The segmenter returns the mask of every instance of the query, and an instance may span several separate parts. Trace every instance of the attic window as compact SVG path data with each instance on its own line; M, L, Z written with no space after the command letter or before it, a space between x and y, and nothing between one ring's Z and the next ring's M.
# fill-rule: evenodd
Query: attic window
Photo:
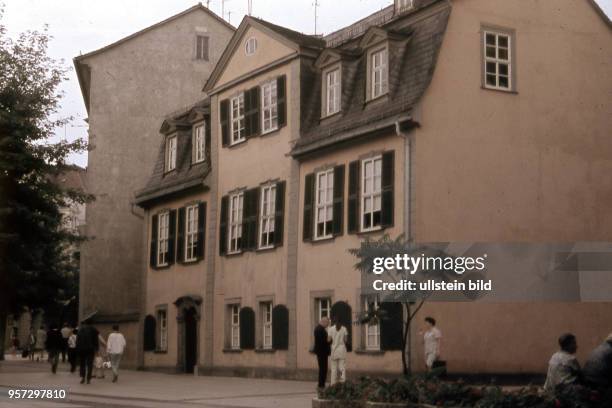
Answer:
M257 42L256 38L252 37L246 41L245 48L245 52L247 56L253 55L256 52L257 48Z
M209 61L209 37L201 35L196 35L196 59L198 60Z
M176 167L177 142L176 136L166 138L165 155L165 171L168 172L174 170Z
M375 50L369 54L369 65L368 69L369 79L370 100L375 99L387 93L388 91L388 54L386 46Z

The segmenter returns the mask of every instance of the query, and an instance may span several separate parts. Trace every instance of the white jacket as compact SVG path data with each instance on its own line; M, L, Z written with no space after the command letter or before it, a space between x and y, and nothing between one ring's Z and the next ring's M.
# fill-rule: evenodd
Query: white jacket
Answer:
M113 332L109 335L107 343L107 353L112 354L122 354L126 345L125 337L120 333Z
M328 336L332 338L331 349L331 360L337 360L346 359L346 355L347 351L346 347L346 343L348 336L347 330L343 325L338 331L335 326L331 326L328 330Z

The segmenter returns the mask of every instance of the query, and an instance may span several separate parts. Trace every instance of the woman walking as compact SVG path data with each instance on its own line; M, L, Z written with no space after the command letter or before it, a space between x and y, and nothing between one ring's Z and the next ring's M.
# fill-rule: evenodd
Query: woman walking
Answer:
M435 362L440 358L440 344L442 336L441 331L436 327L436 320L431 317L427 317L424 319L427 327L423 335L424 337L424 349L425 361L428 371L431 371Z
M344 383L346 379L346 355L347 351L346 346L348 335L347 329L338 321L328 330L328 335L331 341L331 385L334 385L338 380L338 373L339 375L339 382Z

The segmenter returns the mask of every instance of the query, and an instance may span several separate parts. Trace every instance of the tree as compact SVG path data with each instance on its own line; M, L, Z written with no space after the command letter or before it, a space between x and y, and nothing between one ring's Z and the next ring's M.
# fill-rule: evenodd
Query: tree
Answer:
M0 359L2 359L7 315L20 311L23 307L47 309L55 307L60 300L67 300L69 293L75 266L64 248L81 240L74 232L64 229L60 209L74 202L83 203L93 198L82 191L63 188L56 183L57 176L70 168L66 161L69 154L87 149L84 140L51 142L55 129L71 119L52 119L57 113L61 96L58 87L65 78L66 70L62 61L55 61L47 55L49 37L46 27L43 32L29 31L21 34L14 40L8 37L2 21L3 11L0 7L0 272Z
M394 302L401 303L403 310L403 320L401 344L401 353L403 374L408 376L412 371L412 353L410 347L411 341L410 337L412 325L415 317L432 293L418 289L418 284L425 275L418 273L414 275L406 274L401 271L387 271L384 281L397 283L403 280L417 283L417 289L410 291L384 293L385 298L380 300L378 308L372 305L359 315L359 324L375 324L387 319L398 318L394 316L390 316L386 308L379 306L384 302ZM374 258L394 258L398 255L437 257L444 259L450 257L442 249L424 245L416 246L401 235L392 240L387 234L377 240L364 239L359 248L349 249L350 253L358 258L358 262L353 266L362 273L362 290L367 290L371 285L373 274ZM426 279L441 281L448 281L452 278L457 278L456 274L452 271L434 268L427 271Z

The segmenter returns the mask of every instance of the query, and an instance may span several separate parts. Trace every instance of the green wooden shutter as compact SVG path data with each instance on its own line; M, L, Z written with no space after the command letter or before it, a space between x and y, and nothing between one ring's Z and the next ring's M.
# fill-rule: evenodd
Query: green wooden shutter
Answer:
M154 351L156 348L156 321L155 317L151 315L147 315L144 320L144 325L143 342L144 340L143 349L145 351Z
M178 209L178 226L177 231L178 229L177 236L177 256L176 258L178 263L184 262L185 258L185 217L186 211L185 207L181 207L183 208Z
M255 348L255 314L253 310L249 307L245 307L240 309L239 315L240 333L240 345L241 349L250 350Z
M277 98L278 120L278 127L280 128L286 125L287 108L286 97L286 76L282 75L277 78Z
M303 215L303 241L311 241L313 238L314 218L313 220L314 213L315 183L315 177L314 173L310 173L305 176L304 206Z
M220 218L219 229L219 255L227 255L228 236L228 232L229 200L229 196L223 196L221 200Z
M243 205L243 217L242 221L243 225L242 234L242 241L241 250L253 250L257 249L258 237L258 226L259 202L260 188L254 188L244 192Z
M334 236L342 235L343 231L344 195L344 181L345 165L339 165L334 168L334 174L333 178L334 182L333 191L333 224L332 231Z
M260 90L259 85L248 90L244 93L245 107L245 133L247 138L256 136L260 134L260 123L261 119L260 110Z
M272 311L272 348L278 350L288 350L289 325L289 313L287 307L283 305L276 305Z
M402 350L403 332L403 319L402 304L398 302L384 302L380 304L379 310L380 320L379 318L380 330L380 340L381 350Z
M158 227L158 214L151 216L151 230L150 253L150 265L153 269L157 267L157 249Z
M199 260L204 258L205 250L206 223L206 217L207 203L203 202L198 204L198 228L196 250L196 255Z
M383 228L393 226L394 220L394 151L386 152L382 155L382 174L381 197L381 225Z
M176 243L176 227L177 211L172 209L169 213L169 228L168 251L168 264L170 265L174 263L176 259L175 247Z
M205 122L205 160L208 161L209 165L211 164L210 160L211 156L211 130L210 117L209 115L207 119Z
M358 232L360 223L359 204L360 178L360 161L354 161L349 164L349 170L348 203L348 233L353 234Z
M274 233L274 246L283 246L284 226L285 195L286 185L286 181L282 181L276 184L275 210Z
M229 99L225 99L220 102L220 121L222 141L222 147L227 147L230 143L230 124Z

